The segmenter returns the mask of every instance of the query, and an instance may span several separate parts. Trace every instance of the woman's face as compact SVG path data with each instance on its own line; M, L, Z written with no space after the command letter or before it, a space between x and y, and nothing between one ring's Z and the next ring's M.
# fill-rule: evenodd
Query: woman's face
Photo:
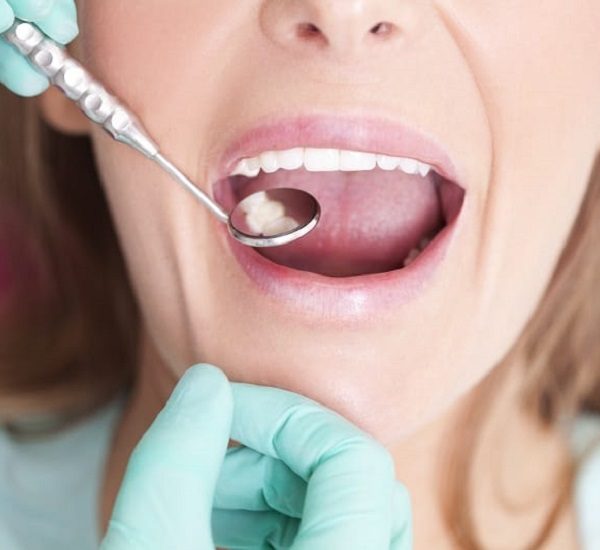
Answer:
M302 393L340 412L388 445L440 414L491 370L515 341L542 296L582 200L600 139L600 0L547 0L541 12L539 2L510 0L450 0L406 2L387 0L128 0L80 1L81 55L94 73L135 111L168 157L212 196L214 183L229 174L239 159L270 151L308 147L358 151L416 158L445 169L438 149L416 148L409 129L419 130L441 145L456 170L453 175L465 194L459 213L435 242L407 268L398 270L409 242L443 221L433 176L402 176L400 171L336 172L282 171L257 178L235 178L240 191L289 184L311 190L324 201L322 233L291 252L275 251L268 260L249 248L241 255L219 223L153 163L94 129L92 135L100 170L148 330L167 366L179 375L192 364L203 361L219 365L232 380L275 386Z

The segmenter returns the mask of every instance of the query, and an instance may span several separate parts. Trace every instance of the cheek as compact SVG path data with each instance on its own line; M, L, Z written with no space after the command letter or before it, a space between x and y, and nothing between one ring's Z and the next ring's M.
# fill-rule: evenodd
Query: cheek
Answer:
M149 6L143 6L138 2L119 2L109 1L87 3L80 15L82 22L82 44L86 60L95 74L141 116L147 113L150 106L157 108L165 103L165 98L175 97L181 87L177 85L189 72L184 61L188 52L189 30L180 32L166 26L173 15L180 25L186 25L187 18L177 18L177 12L166 17L165 8L154 2L149 2ZM173 9L168 9L175 12L182 2L173 2ZM178 58L182 63L173 63Z
M82 47L85 59L94 72L142 118L149 130L165 138L178 135L182 129L172 127L171 120L186 120L192 128L195 122L205 120L202 104L210 105L209 96L218 97L218 86L198 86L198 82L215 82L223 67L231 66L231 58L235 53L230 45L236 42L230 39L237 31L236 19L242 21L249 15L239 7L237 0L212 0L163 2L155 0L136 0L125 2L114 0L104 0L100 2L84 2L80 10Z
M493 138L492 172L482 213L476 290L480 297L478 324L482 339L506 342L517 337L524 323L535 308L546 286L575 218L587 185L598 144L600 124L600 42L597 37L600 20L600 4L593 2L566 3L558 0L545 4L545 15L540 14L538 3L507 2L473 3L458 1L452 2L458 19L449 24L474 70L485 103Z

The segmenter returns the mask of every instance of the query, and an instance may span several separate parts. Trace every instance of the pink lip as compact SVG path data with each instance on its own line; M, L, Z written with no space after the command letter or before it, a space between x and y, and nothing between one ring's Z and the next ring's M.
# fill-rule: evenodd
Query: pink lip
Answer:
M305 318L308 322L323 321L347 326L356 323L362 326L370 320L377 322L388 312L417 298L433 280L448 251L465 209L464 202L459 213L410 265L400 270L352 277L335 278L298 270L277 264L233 239L223 224L218 223L218 231L224 251L263 296L270 298L273 306L282 308L285 313ZM464 178L446 150L436 139L408 126L387 120L359 117L325 116L299 116L270 122L245 132L226 150L217 166L217 176L214 180L213 189L219 195L219 182L229 175L241 158L256 156L267 150L282 150L295 147L322 147L354 150L414 158L429 164L443 177L464 187Z
M462 216L460 215L440 231L420 255L405 268L388 272L351 277L335 278L298 270L277 264L264 257L253 249L241 244L231 237L223 224L218 224L217 230L226 255L232 257L259 292L274 299L285 311L313 322L318 319L347 326L354 323L361 324L380 321L386 313L418 297L427 287L445 257Z

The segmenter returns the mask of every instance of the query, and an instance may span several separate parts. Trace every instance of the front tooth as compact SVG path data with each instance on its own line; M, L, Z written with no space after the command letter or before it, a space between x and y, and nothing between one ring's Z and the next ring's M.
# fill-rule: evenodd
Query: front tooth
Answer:
M252 162L258 159L242 159L237 165L231 174L231 176L241 175L247 177L252 178L257 176L260 171L260 166L258 162Z
M279 169L278 158L277 153L273 151L267 151L260 154L260 165L263 171L267 173L273 173Z
M399 161L400 169L405 172L409 174L416 174L418 170L418 162L416 159L404 158L400 158Z
M430 171L431 170L431 166L427 164L422 162L418 162L418 170L419 174L423 177L426 177Z
M295 148L290 150L280 151L277 154L278 162L279 166L283 169L290 170L294 170L298 169L302 167L304 163L304 148Z
M247 158L246 161L248 169L253 173L257 173L256 174L260 171L261 167L260 160L258 157L253 157L251 158Z
M389 170L389 171L398 169L399 164L399 159L396 157L392 157L385 155L377 155L377 165L380 169L385 170Z
M304 166L307 171L312 171L316 172L325 171L340 171L340 152L336 149L322 149L306 148L304 155Z
M349 151L340 151L340 164L339 169L343 171L362 171L375 169L377 162L377 154Z
M238 162L238 163L233 170L230 175L231 176L241 175L245 175L246 167L246 159L242 159L242 160Z

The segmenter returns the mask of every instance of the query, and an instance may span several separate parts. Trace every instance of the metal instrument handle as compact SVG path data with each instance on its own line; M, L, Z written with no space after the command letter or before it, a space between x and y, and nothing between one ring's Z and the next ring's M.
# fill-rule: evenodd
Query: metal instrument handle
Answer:
M157 144L152 140L135 115L106 90L100 83L61 47L47 37L31 23L17 20L2 36L12 44L38 69L47 76L51 83L57 86L71 99L76 103L87 118L104 128L115 139L131 146L152 160L160 152Z
M181 185L189 191L200 201L222 222L227 223L229 217L222 207L203 191L196 186L191 180L160 153L158 146L150 136L136 116L102 86L85 68L69 55L67 51L47 37L32 24L17 19L13 25L0 36L13 45L38 69L47 76L51 83L59 88L72 100L77 104L86 117L103 128L115 139L132 147L154 161L165 170Z

